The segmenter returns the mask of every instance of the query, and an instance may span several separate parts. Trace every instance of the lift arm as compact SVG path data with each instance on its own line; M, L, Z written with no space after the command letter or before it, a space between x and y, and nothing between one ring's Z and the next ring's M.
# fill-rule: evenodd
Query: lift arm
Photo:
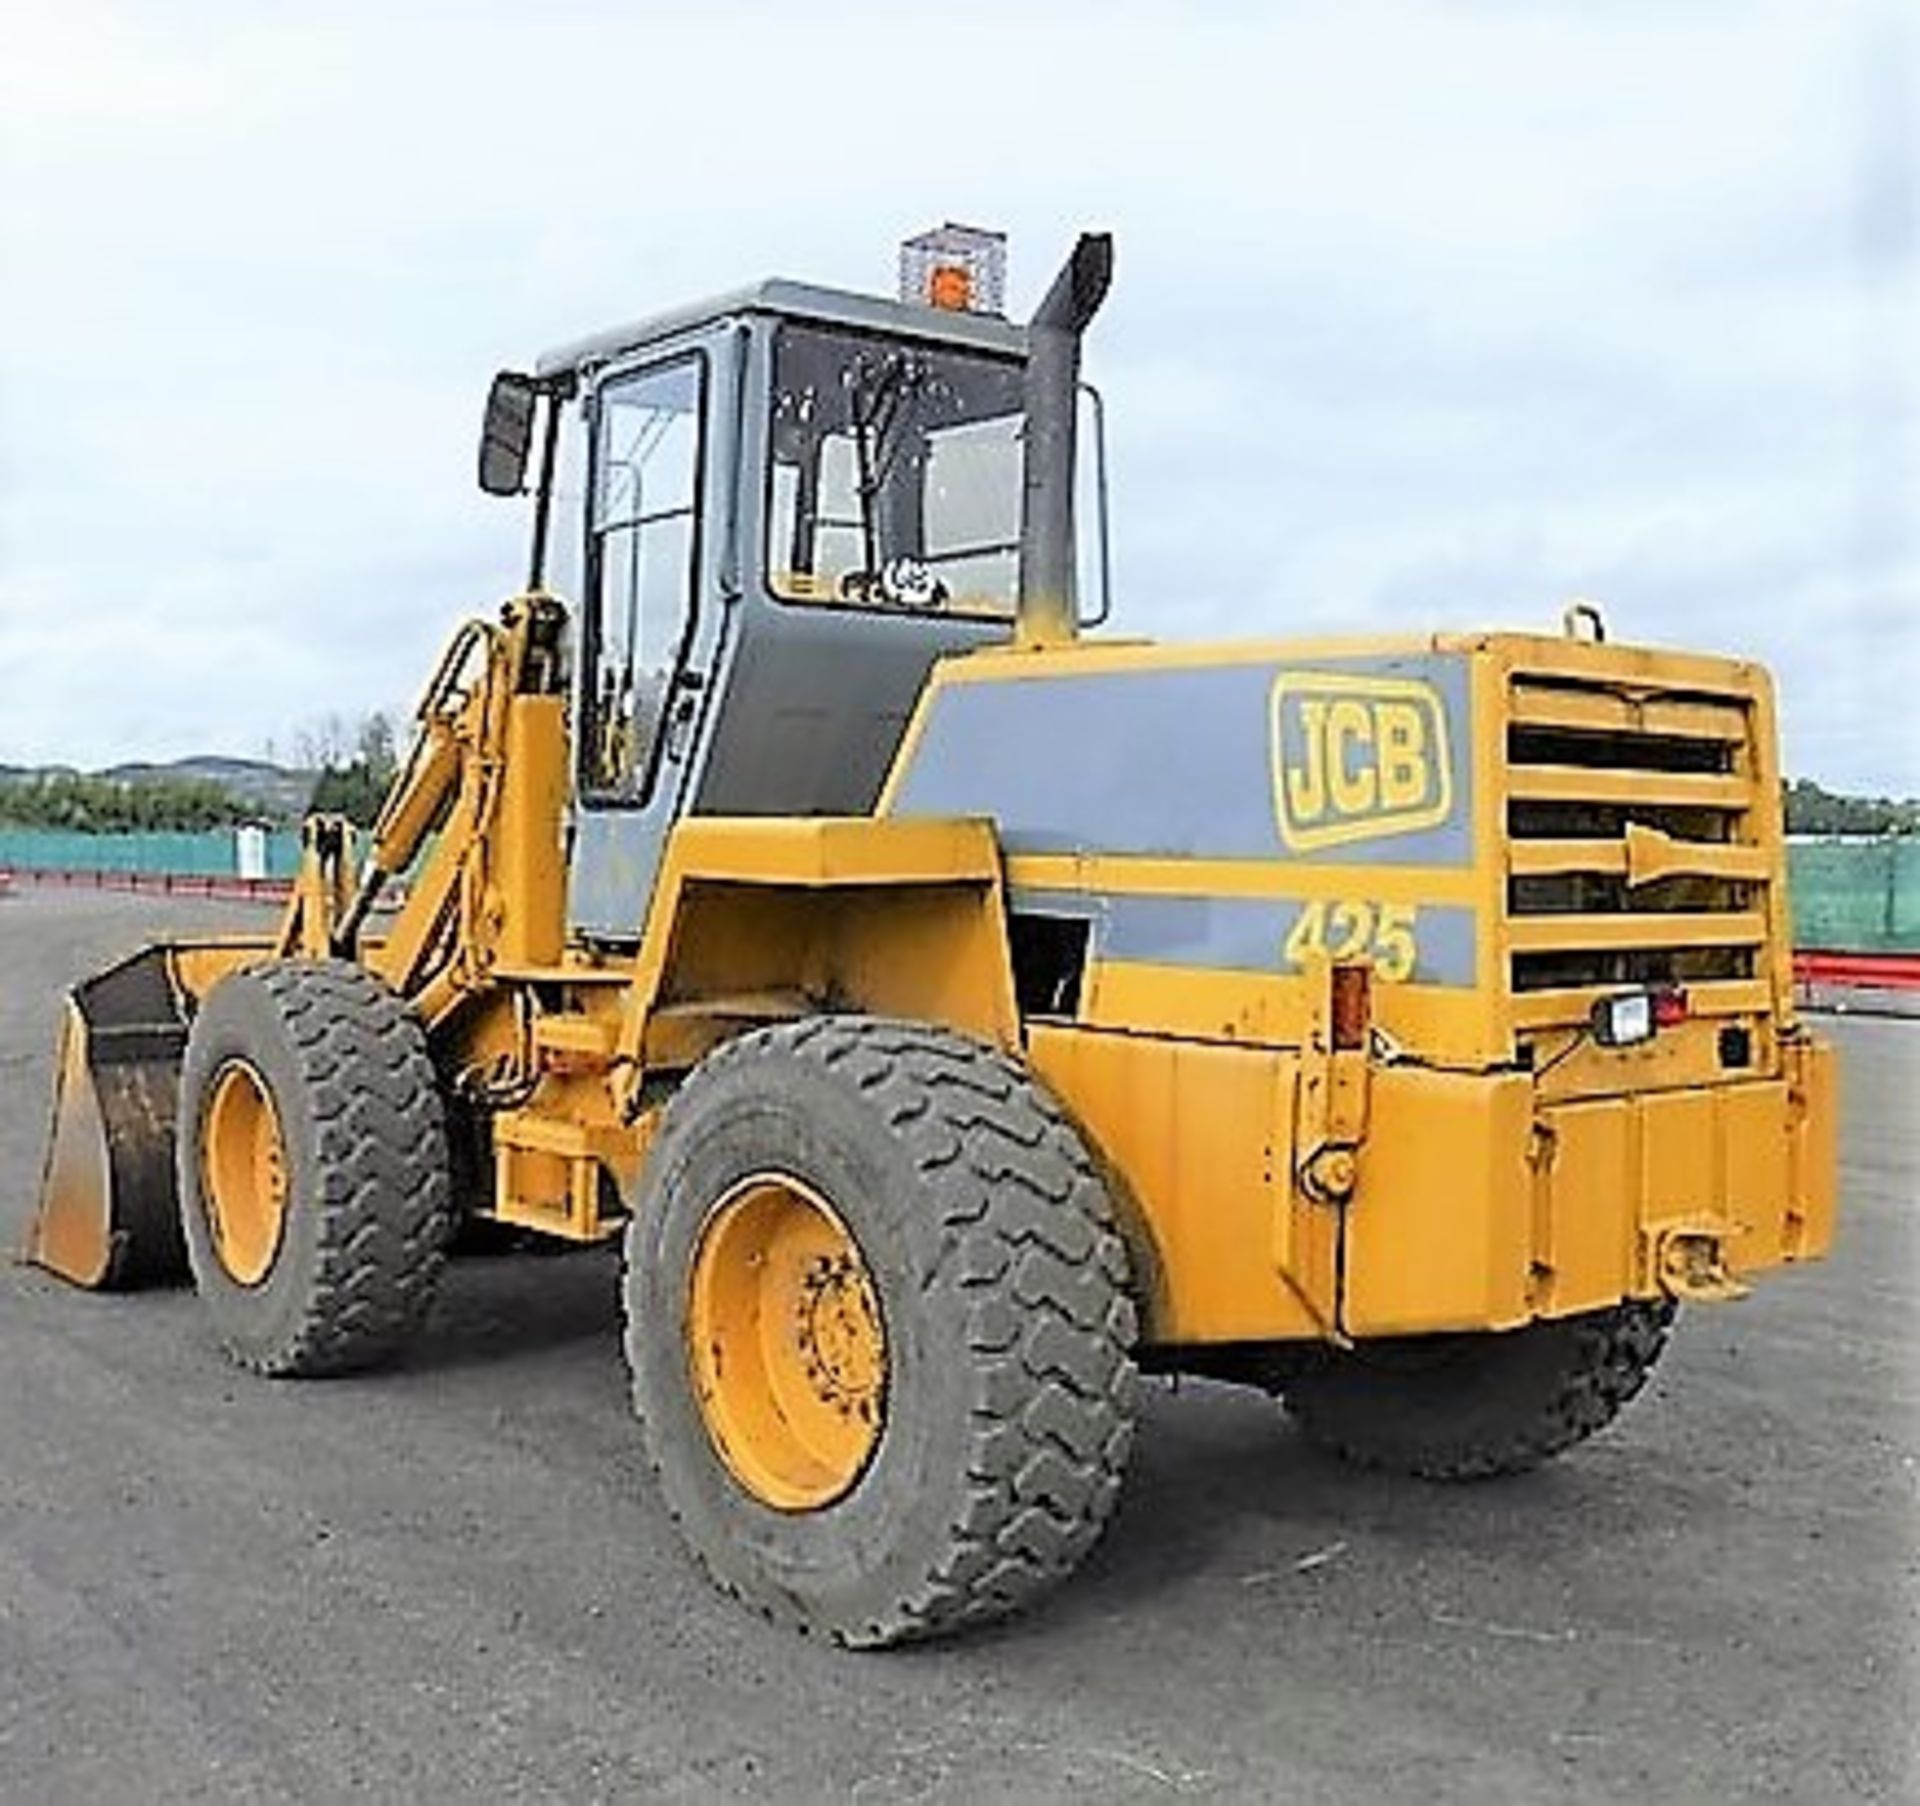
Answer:
M352 829L335 818L313 817L306 826L301 873L278 936L278 952L359 960L410 1001L430 1028L490 983L495 965L541 964L557 960L564 934L560 838L565 786L565 726L559 646L565 611L554 597L532 592L505 603L498 624L473 619L456 632L423 694L411 746L358 859ZM363 936L372 906L389 881L411 869L413 882L382 936Z

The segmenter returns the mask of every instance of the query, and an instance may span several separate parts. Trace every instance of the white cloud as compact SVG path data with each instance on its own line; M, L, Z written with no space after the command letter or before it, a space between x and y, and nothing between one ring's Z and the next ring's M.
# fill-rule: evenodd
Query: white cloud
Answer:
M1120 235L1120 278L1091 353L1112 408L1123 624L1171 634L1551 622L1568 592L1601 592L1624 633L1759 655L1781 674L1790 762L1836 783L1920 790L1920 759L1902 715L1915 672L1913 239L1898 217L1912 196L1916 32L1896 5L969 6L964 20L903 6L142 5L95 0L14 18L0 75L0 760L251 749L300 720L403 700L451 619L512 586L520 523L469 491L474 410L490 369L585 330L775 270L855 287L885 286L895 237L943 215L1011 229L1016 307L1030 300L1075 226L1107 223Z

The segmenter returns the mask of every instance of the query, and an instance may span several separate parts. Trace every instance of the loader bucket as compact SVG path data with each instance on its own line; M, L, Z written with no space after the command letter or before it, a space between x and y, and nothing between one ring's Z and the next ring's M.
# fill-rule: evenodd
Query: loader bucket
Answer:
M39 1206L29 1232L25 1258L81 1286L117 1289L184 1278L186 1266L176 1193L175 1150L179 1071L186 1040L186 1021L165 946L152 947L76 986L67 996L60 1042L52 1124Z

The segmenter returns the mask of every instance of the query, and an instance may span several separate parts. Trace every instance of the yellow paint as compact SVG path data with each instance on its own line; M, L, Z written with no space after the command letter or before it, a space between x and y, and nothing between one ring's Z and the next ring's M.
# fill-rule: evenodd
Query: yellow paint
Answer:
M1658 913L1647 912L1616 915L1547 915L1514 919L1509 926L1509 945L1517 951L1545 950L1572 945L1588 948L1622 949L1760 945L1766 936L1766 920L1756 912L1720 912Z
M1293 1181L1308 1134L1325 1135L1325 1113L1306 1096L1301 1056L1036 1024L1028 1045L1034 1069L1070 1110L1111 1175L1142 1282L1145 1342L1156 1345L1513 1327L1537 1316L1566 1316L1661 1290L1662 1249L1679 1233L1720 1237L1730 1269L1743 1277L1821 1247L1831 1201L1799 1175L1820 1171L1817 1149L1800 1169L1789 1167L1794 1122L1782 1080L1580 1101L1541 1110L1528 1075L1447 1073L1400 1066L1371 1071L1354 1190L1344 1208L1316 1202Z
M563 700L529 687L528 676L542 658L541 625L557 606L550 597L527 595L509 601L498 624L471 620L454 636L420 703L416 749L383 807L372 837L369 868L389 876L413 868L406 897L379 943L362 950L365 962L436 1028L493 986L493 968L551 965L564 954L565 883L561 854L566 788L566 718Z
M539 1094L532 1106L504 1111L494 1117L495 1182L494 1217L505 1224L540 1230L571 1242L599 1241L620 1226L620 1215L604 1210L602 1174L634 1169L644 1149L644 1135L624 1125L582 1120L580 1095L559 1088Z
M266 1081L250 1063L235 1058L217 1073L200 1130L201 1180L214 1250L224 1269L237 1284L251 1288L266 1279L282 1242L289 1189L288 1157L277 1107Z
M1792 1116L1789 1098L1779 1086L1736 1086L1715 1091L1718 1118L1713 1129L1722 1161L1717 1175L1723 1214L1735 1226L1730 1252L1736 1270L1757 1272L1790 1258L1788 1227L1793 1207Z
M434 716L425 723L423 744L410 780L402 784L384 809L381 830L376 834L373 855L376 866L386 877L396 875L407 867L432 830L445 805L457 789L462 767L462 746L449 719Z
M1527 1162L1531 1116L1530 1086L1522 1075L1479 1076L1389 1068L1375 1074L1368 1136L1360 1149L1358 1185L1346 1212L1346 1283L1342 1325L1354 1338L1431 1330L1512 1327L1531 1316L1527 1287L1531 1249L1531 1185Z
M1538 840L1511 843L1507 853L1507 868L1512 875L1553 875L1581 872L1623 877L1638 885L1673 875L1705 876L1753 882L1767 880L1772 874L1772 856L1766 847L1676 842L1639 824L1630 824L1623 841Z
M1831 1046L1808 1037L1786 1047L1789 1159L1792 1178L1782 1233L1782 1253L1793 1261L1816 1258L1827 1253L1833 1240L1837 1167L1838 1087L1837 1059Z
M175 984L183 995L196 1003L204 998L221 978L271 955L274 944L263 938L230 937L215 940L168 943L167 948L168 965Z
M1110 1175L1141 1288L1145 1339L1157 1343L1313 1338L1332 1331L1337 1306L1337 1212L1298 1198L1291 1184L1297 1057L1271 1050L1232 1048L1060 1026L1035 1025L1027 1049L1034 1070L1070 1111Z
M1753 985L1744 980L1728 988L1734 995L1722 1004L1711 993L1718 987L1689 988L1690 1021L1660 1031L1653 1039L1636 1046L1613 1049L1599 1047L1583 1029L1567 1029L1551 1039L1542 1036L1543 1052L1536 1088L1541 1102L1628 1093L1645 1094L1684 1088L1706 1088L1738 1081L1776 1069L1773 1035L1763 1026L1753 1039L1754 1062L1748 1069L1729 1071L1722 1067L1718 1045L1719 1032L1730 1020L1743 1021L1746 1013L1737 1005L1753 1006ZM1588 1006L1584 999L1576 1005L1575 1020L1584 1024ZM1577 995L1590 1000L1592 991Z
M1591 1103L1571 1104L1538 1118L1529 1152L1532 1187L1533 1304L1547 1315L1575 1314L1614 1303L1636 1291L1634 1265L1638 1229L1630 1204L1636 1195L1635 1118L1614 1096Z
M1544 765L1515 769L1507 780L1508 795L1524 800L1567 800L1585 803L1648 804L1682 807L1735 808L1744 806L1751 794L1748 782L1742 777L1679 773L1597 770L1581 767L1560 768Z
M1772 981L1777 1018L1785 1025L1794 1021L1792 938L1785 873L1783 777L1780 769L1775 700L1771 680L1764 671L1754 670L1751 676L1753 729L1743 749L1741 772L1752 788L1750 840L1768 852L1766 976Z
M999 853L989 824L974 821L886 820L870 817L761 818L704 816L682 819L670 836L663 881L680 872L714 880L829 887L857 884L909 884L948 881L989 881L998 877ZM657 907L648 924L650 933L661 912Z
M681 822L669 837L648 917L616 1053L622 1099L634 1098L646 1074L650 1025L662 1007L760 994L946 1023L1008 1047L1019 1041L997 848L989 825L977 822L898 822L871 818L763 819L695 818Z
M1760 668L1721 657L1610 642L1598 646L1553 635L1501 632L1416 635L1332 636L1178 645L1144 640L1110 641L1081 638L1070 645L1023 652L1004 647L950 657L935 667L935 683L1043 681L1065 676L1145 669L1155 670L1359 658L1419 657L1435 653L1482 655L1510 667L1535 667L1567 675L1617 681L1644 678L1650 683L1743 701L1767 680Z
M330 954L334 926L349 903L356 869L357 831L344 817L314 815L303 821L301 854L290 897L273 949L278 957L324 958Z
M1306 976L1307 1022L1302 1041L1294 1136L1294 1174L1297 1188L1311 1203L1343 1208L1355 1190L1359 1171L1357 1151L1367 1137L1371 1086L1371 1060L1364 1044L1370 1032L1370 1012L1355 1045L1340 1046L1336 1038L1334 990L1338 969L1324 952L1315 955Z
M1096 891L1116 894L1344 899L1360 895L1379 902L1473 905L1484 888L1477 874L1468 868L1409 866L1332 867L1251 860L1228 860L1097 854L1086 855L1013 853L1007 859L1008 882L1019 888Z
M535 966L559 961L564 947L566 887L561 825L567 801L567 735L564 703L559 696L515 696L508 710L493 857L489 861L489 912L499 923L493 958L507 966Z
M1081 1013L1084 1024L1139 1034L1163 1034L1174 1038L1298 1048L1305 1032L1309 1009L1303 976L1279 971L1269 974L1104 960L1090 966ZM1373 1017L1376 1028L1395 1043L1419 1050L1424 1057L1476 1067L1492 1066L1504 1057L1498 998L1482 990L1382 982L1373 993Z
M1824 1252L1834 1224L1834 1061L1794 1023L1771 687L1751 665L1520 634L1266 644L1223 649L1077 643L951 658L935 669L876 818L688 818L669 834L638 948L616 953L566 943L561 845L568 755L564 706L528 682L537 597L456 638L423 704L421 750L372 833L372 869L408 875L407 901L356 954L411 1002L449 1079L492 1112L495 1216L573 1241L600 1240L620 1223L615 1189L638 1178L665 1095L711 1049L752 1028L834 1009L934 1021L1025 1057L1078 1123L1101 1164L1134 1257L1148 1345L1351 1338L1514 1325L1670 1291L1722 1297L1759 1271ZM1245 774L1268 792L1280 837L1272 860L1002 854L991 822L896 820L884 813L940 687L1149 670L1439 653L1467 655L1471 721L1453 721L1421 682L1288 670L1269 703L1296 711L1298 762ZM744 1486L778 1509L814 1509L851 1486L872 1448L884 1386L883 1274L870 1275L830 1203L781 1174L757 1176L721 1206L698 1265L689 1350L717 1445ZM1014 995L1006 886L1037 895L1292 899L1302 908L1259 972L1111 960L1093 945L1073 1020L1022 1020ZM1751 948L1754 975L1688 983L1690 1019L1636 1049L1599 1049L1584 1028L1601 982L1515 993L1513 958ZM1699 774L1507 763L1514 723L1552 732L1737 740L1732 770ZM237 1080L220 1131L232 1271L262 1273L275 1236L269 1136ZM1578 819L1537 841L1509 837L1509 809L1530 803L1739 811L1732 839L1687 841L1669 816L1582 841ZM353 906L357 863L310 852L277 944L286 952L324 952ZM1472 770L1469 866L1367 864L1347 848L1447 819L1454 757ZM1425 910L1472 910L1480 927L1470 987L1413 983ZM187 1001L269 947L260 939L172 947L167 970ZM1330 975L1342 963L1371 968L1368 1046L1331 1047ZM1603 883L1564 913L1519 914L1508 888L1587 876ZM787 1335L804 1275L826 1260L806 1348ZM1711 885L1752 887L1728 904L1682 912L1673 902ZM94 1131L79 1107L62 1115L67 1143ZM1745 1032L1747 1065L1723 1054L1723 1031ZM857 1428L840 1407L850 1396L875 1407ZM1627 887L1628 906L1603 912L1607 884Z
M78 1005L70 996L64 1003L56 1063L54 1115L43 1170L40 1200L26 1240L26 1258L76 1284L91 1288L104 1284L112 1259L112 1166L105 1122L88 1061L88 1028Z
M1657 698L1635 701L1625 696L1560 689L1521 678L1513 685L1512 719L1528 725L1587 731L1638 732L1673 738L1733 740L1747 730L1741 704L1724 702L1688 702Z
M696 1400L714 1448L741 1487L763 1504L785 1513L817 1510L844 1496L859 1479L880 1439L884 1422L888 1355L879 1287L845 1221L816 1190L791 1174L766 1172L748 1176L716 1203L701 1232L689 1277L685 1320L686 1352Z

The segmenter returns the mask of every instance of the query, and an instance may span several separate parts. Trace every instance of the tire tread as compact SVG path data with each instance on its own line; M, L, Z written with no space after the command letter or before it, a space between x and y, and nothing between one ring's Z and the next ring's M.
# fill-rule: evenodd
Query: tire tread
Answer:
M1287 1405L1312 1443L1360 1467L1443 1481L1492 1478L1529 1471L1606 1428L1642 1389L1666 1344L1675 1312L1671 1301L1629 1303L1516 1331L1470 1338L1482 1356L1505 1355L1508 1378L1528 1370L1514 1410L1448 1418L1447 1403L1467 1403L1464 1391L1452 1400L1429 1394L1432 1410L1422 1413L1415 1399L1428 1375L1410 1375L1409 1397L1393 1398L1390 1374L1377 1370L1358 1386L1348 1357L1291 1381L1286 1390ZM1485 1370L1467 1367L1458 1378L1463 1385Z
M266 994L284 1029L308 1096L316 1138L315 1256L312 1279L286 1332L265 1346L223 1337L238 1364L270 1377L314 1377L358 1370L389 1358L425 1317L444 1260L451 1210L442 1105L423 1031L402 1000L371 973L346 961L285 960L252 967L228 982L250 983ZM183 1197L192 1176L183 1172Z
M873 1647L926 1638L1018 1610L1071 1573L1099 1538L1116 1502L1133 1435L1136 1313L1127 1291L1127 1257L1094 1165L1072 1123L1023 1068L1001 1052L936 1026L881 1018L824 1015L745 1034L709 1056L668 1109L662 1137L705 1080L755 1060L786 1056L837 1075L867 1095L934 1197L936 1243L923 1290L947 1290L963 1313L971 1370L970 1447L958 1509L941 1528L916 1585L859 1625L810 1625L789 1603L750 1598L765 1614L852 1646ZM712 1581L738 1599L744 1590L693 1542ZM638 1372L637 1339L650 1331L628 1314L629 1363Z

